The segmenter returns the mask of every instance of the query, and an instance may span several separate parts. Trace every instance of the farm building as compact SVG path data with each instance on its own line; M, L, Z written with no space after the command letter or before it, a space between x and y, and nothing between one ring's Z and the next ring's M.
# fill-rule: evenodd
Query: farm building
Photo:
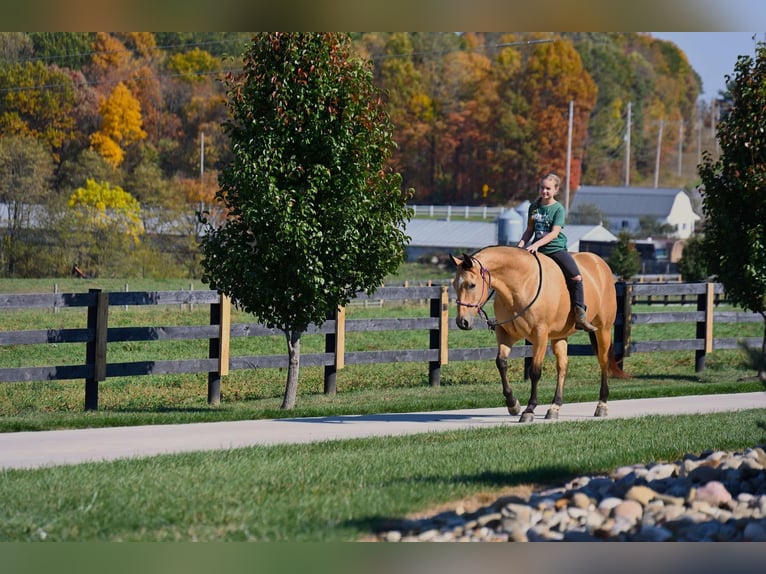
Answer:
M617 234L622 231L633 233L640 231L640 221L646 218L652 218L659 224L668 224L674 228L673 238L686 239L693 234L696 222L702 218L694 211L689 197L682 189L672 188L649 188L590 186L581 186L575 193L569 211L573 214L591 207L603 214L607 228L613 233Z
M524 228L520 225L516 226L508 226L508 218L502 216L513 210L507 210L493 222L486 221L413 219L406 226L405 233L412 238L407 248L407 261L415 261L424 257L439 256L449 253L473 252L489 245L506 244L515 244L520 238ZM564 230L568 240L569 251L580 251L580 241L607 242L617 242L617 237L600 225L567 225Z

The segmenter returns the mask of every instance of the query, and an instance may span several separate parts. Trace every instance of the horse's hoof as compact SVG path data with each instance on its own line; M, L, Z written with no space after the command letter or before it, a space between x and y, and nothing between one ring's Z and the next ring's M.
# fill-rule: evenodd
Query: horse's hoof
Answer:
M595 417L606 417L608 413L608 410L606 405L599 405L596 410L594 414Z
M507 408L510 415L518 415L521 411L521 407L520 403L518 399L515 399L515 402L512 404L508 404L508 401L506 401L507 404Z
M519 422L523 423L527 423L535 421L534 420L534 413L530 412L524 412L521 416L519 420Z
M545 417L546 420L558 420L559 416L559 410L549 409L546 414Z

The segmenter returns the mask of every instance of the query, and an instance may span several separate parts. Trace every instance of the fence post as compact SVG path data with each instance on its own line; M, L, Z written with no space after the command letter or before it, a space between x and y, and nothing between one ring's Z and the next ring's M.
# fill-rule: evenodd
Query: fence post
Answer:
M345 307L339 307L330 319L334 319L335 323L335 330L326 334L325 339L325 353L334 353L334 362L330 365L325 365L324 372L324 395L336 395L336 381L337 371L343 369L345 365L345 319L346 311Z
M209 349L208 358L213 359L218 359L217 371L208 371L208 404L214 405L220 404L221 394L221 377L229 374L230 340L231 299L221 292L219 302L210 305L210 325L219 325L218 337L209 338Z
M528 354L529 352L529 348L532 344L530 340L525 339L524 344L523 378L525 382L530 379L530 372L532 364L532 356Z
M713 338L714 284L707 282L705 293L698 295L697 311L704 311L704 317L703 321L698 321L696 327L696 339L704 339L704 349L695 351L695 372L702 372L705 368L706 353L712 352Z
M622 370L623 366L623 358L630 355L630 345L632 318L633 290L633 286L623 282L619 282L617 286L617 313L622 315L622 325L620 329L615 324L614 331L614 346L621 348L621 352L615 353L615 358L618 365Z
M430 300L430 317L439 319L437 329L430 329L429 338L429 349L438 350L438 360L429 362L429 384L433 387L440 386L441 368L442 364L447 364L448 360L449 298L447 286L442 286L440 296Z
M93 331L93 339L86 344L86 364L93 367L93 376L85 379L85 411L98 410L98 396L99 392L98 383L106 379L106 359L108 324L108 308L109 304L108 295L99 289L89 289L89 292L95 294L95 305L88 307L87 328Z

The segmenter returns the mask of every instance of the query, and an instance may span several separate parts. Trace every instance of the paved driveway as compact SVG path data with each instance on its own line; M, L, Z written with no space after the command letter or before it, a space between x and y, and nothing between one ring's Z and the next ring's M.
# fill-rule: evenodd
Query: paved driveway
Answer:
M371 436L389 436L504 425L511 431L518 423L518 416L511 417L504 407L477 409L428 412L261 420L72 430L7 433L0 434L0 468L28 468L174 453L254 446L359 438ZM614 401L609 402L609 418L624 418L651 415L664 415L732 411L766 407L766 392ZM584 403L566 403L561 410L559 421L592 420L596 401ZM548 405L539 405L536 423L552 424L543 419Z

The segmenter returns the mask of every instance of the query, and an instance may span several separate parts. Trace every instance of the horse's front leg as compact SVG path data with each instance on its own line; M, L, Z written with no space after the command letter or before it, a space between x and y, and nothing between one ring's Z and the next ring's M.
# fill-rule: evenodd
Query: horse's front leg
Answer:
M515 341L507 336L504 331L495 333L498 343L498 350L496 360L496 364L501 380L503 394L505 398L506 404L509 414L516 415L522 410L519 401L514 395L508 380L508 358L512 346Z
M533 352L531 365L529 369L529 376L531 385L530 392L530 397L527 406L522 414L520 418L520 422L530 422L534 421L534 412L538 402L538 384L541 378L543 361L547 348L547 335L541 339L537 337L531 340L533 348Z
M559 339L552 342L552 350L556 358L557 363L557 382L553 402L545 417L547 419L558 419L560 409L563 404L563 393L565 381L568 369L568 343L566 339Z

